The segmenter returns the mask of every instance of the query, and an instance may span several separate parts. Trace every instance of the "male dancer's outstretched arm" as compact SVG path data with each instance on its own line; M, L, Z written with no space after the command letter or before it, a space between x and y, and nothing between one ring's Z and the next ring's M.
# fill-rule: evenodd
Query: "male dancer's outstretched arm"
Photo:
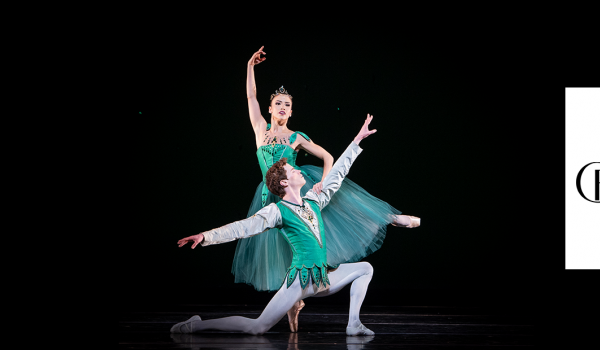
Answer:
M352 164L356 158L363 150L358 146L361 140L374 133L378 130L374 129L369 131L368 127L374 116L368 115L360 131L340 158L335 163L332 169L323 181L323 190L318 194L312 190L308 191L305 196L308 199L316 201L322 210L329 202L333 196L341 186L343 180L348 173Z
M178 241L179 248L191 241L193 250L199 243L203 246L225 243L259 234L271 228L280 227L282 221L281 214L276 204L272 203L258 211L254 216L205 232L184 238ZM325 179L322 191L317 195L312 189L307 193L306 197L316 201L321 209L325 207L329 202L334 193L339 189L353 162L362 151L358 145L361 140L376 132L377 130L367 130L373 116L368 115L361 129L343 155L338 159ZM300 198L300 188L293 189L289 188L290 193L293 191L298 192L295 197Z
M230 242L238 239L247 238L259 234L272 228L279 227L282 221L280 212L275 202L261 209L252 216L248 218L231 223L215 229L184 238L178 241L179 248L183 246L189 242L193 243L191 248L193 249L199 244L205 246Z

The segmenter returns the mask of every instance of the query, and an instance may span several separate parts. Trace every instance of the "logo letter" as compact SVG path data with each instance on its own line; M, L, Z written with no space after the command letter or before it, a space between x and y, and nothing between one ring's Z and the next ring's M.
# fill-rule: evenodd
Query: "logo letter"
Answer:
M600 184L600 170L595 170L595 200L598 201L600 200L600 190L599 192Z
M584 166L579 172L577 176L576 183L577 188L580 195L585 199L593 203L600 203L600 195L599 191L600 183L600 170L595 170L595 201L593 201L589 199L584 195L582 190L581 187L581 177L583 173L584 170L590 165L595 163L599 163L600 165L600 162L591 162Z

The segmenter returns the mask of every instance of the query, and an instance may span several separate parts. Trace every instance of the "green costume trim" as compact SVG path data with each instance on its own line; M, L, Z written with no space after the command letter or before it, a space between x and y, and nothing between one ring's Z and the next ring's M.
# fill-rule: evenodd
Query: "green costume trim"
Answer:
M304 268L300 270L300 280L302 288L302 289L306 289L305 288L308 283L309 273L308 269Z
M322 284L324 283L322 279L321 269L320 268L315 266L311 269L312 273L311 277L313 278L313 281L317 286L318 287Z
M288 276L287 289L292 284L296 277L298 273L298 270L294 268L295 269L289 270L288 268Z
M303 137L309 141L311 141L309 137L304 133L299 131L295 132L291 135L289 140L292 145L295 141L297 137L297 134L299 134L303 136ZM270 125L269 126L270 128Z
M310 278L317 287L331 285L330 281L328 277L328 271L339 267L339 264L335 265L329 265L328 263L324 263L320 266L316 265L316 264L311 267L307 267L303 265L301 268L295 267L293 266L288 269L287 276L287 288L289 288L293 283L298 275L300 275L300 283L303 290L308 284Z
M324 272L322 276L323 280L323 283L327 283L325 284L330 285L330 282L328 278L328 274L326 270L325 269L325 274ZM333 269L337 268L339 265L340 264L333 266Z

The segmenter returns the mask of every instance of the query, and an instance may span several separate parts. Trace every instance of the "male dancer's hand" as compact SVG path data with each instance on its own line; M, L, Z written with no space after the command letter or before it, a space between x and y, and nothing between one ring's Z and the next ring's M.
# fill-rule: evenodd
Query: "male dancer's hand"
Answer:
M368 127L373 118L373 117L368 114L364 124L363 125L357 136L355 137L354 142L358 145L361 140L376 132L378 130L374 129L370 131L369 132Z
M183 246L189 242L193 242L193 243L191 247L193 250L197 245L203 241L204 237L202 233L199 233L199 234L187 237L180 240L178 242L179 247Z

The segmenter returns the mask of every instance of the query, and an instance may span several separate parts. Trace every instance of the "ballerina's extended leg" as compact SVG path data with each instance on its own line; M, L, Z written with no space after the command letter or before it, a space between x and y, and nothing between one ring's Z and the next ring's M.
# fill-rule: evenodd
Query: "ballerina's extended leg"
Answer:
M417 217L406 215L396 215L394 220L391 224L397 227L412 228L419 227L421 219Z

